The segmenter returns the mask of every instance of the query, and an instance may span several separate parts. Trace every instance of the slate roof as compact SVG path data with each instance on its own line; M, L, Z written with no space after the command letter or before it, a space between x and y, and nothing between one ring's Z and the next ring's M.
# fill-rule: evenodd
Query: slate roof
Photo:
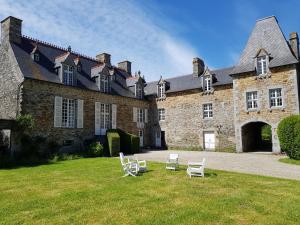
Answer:
M263 49L270 55L269 68L298 63L298 61L293 54L284 36L275 16L270 17L264 18L257 21L253 30L249 38L245 48L237 64L233 70L231 74L236 74L253 71L255 70L255 58L259 50Z
M81 88L85 88L91 90L98 91L98 88L94 80L91 75L91 69L100 63L95 59L72 52L69 53L67 49L65 49L43 42L32 39L28 37L23 36L22 39L21 44L11 42L11 45L23 75L27 78L40 80L62 84L58 76L55 71L55 64L60 60L71 60L74 65L74 61L78 56L80 57L81 71L77 77L77 86ZM115 70L116 78L111 84L112 94L114 94L129 97L135 97L133 93L127 88L126 81L126 77L131 76L130 74L126 74L126 72L116 67L111 68ZM38 62L33 61L31 55L32 51L37 47L38 45L39 58Z
M202 88L202 81L201 76L197 77L194 77L192 73L187 75L181 76L165 79L165 80L167 84L168 88L166 91L166 93L178 92L187 90L200 89ZM222 85L231 84L232 83L232 79L230 75L232 71L233 67L228 67L230 68L225 68L211 71L212 76L213 75L215 82L213 82L213 86L218 86ZM156 95L157 93L157 87L158 81L153 81L155 82L150 82L146 84L145 89L145 95Z

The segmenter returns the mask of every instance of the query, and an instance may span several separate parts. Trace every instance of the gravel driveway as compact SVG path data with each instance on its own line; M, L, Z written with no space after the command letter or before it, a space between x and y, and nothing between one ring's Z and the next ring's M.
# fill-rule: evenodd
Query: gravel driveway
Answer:
M296 165L288 164L277 161L281 158L286 157L281 155L275 155L268 153L232 153L210 152L180 151L176 151L156 150L137 154L135 155L140 159L144 159L150 161L165 162L169 154L174 152L179 154L179 160L180 164L187 164L188 161L200 161L204 158L206 158L207 166L208 168L229 171L237 172L260 175L276 177L289 179L300 180L300 166Z

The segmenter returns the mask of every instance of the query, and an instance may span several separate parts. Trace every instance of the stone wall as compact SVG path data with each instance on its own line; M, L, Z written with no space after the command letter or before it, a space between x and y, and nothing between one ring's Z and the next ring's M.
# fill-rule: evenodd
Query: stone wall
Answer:
M66 86L58 84L35 80L25 79L23 90L22 113L28 113L33 115L36 123L35 129L32 134L46 136L50 140L54 140L60 144L62 144L64 140L74 140L75 144L80 144L84 140L94 137L95 133L95 102L113 104L117 104L117 127L126 131L137 135L138 131L137 124L133 120L133 107L144 108L149 108L149 102L136 99L107 94L102 93L79 88ZM79 99L84 100L84 129L75 128L73 129L67 128L54 128L54 100L55 96L59 96L72 99ZM144 137L145 145L149 145L149 124L145 124Z
M216 138L216 148L225 148L234 146L235 139L234 136L233 105L232 100L232 85L215 87L215 91L211 94L204 94L198 90L194 90L172 93L167 93L167 96L165 100L152 99L151 108L151 115L153 127L152 138L154 143L155 132L158 128L165 132L166 144L171 147L198 147L203 148L203 131L214 131ZM213 108L213 119L203 119L203 104L212 102ZM165 121L158 122L158 108L164 108L166 117Z
M249 122L263 122L272 126L273 152L280 152L279 141L276 132L278 124L283 118L293 114L299 114L298 84L298 78L297 71L295 66L286 66L275 69L272 69L270 74L264 77L259 78L253 73L247 73L234 78L233 82L234 94L234 116L235 120L237 151L239 152L243 151L242 146L242 127ZM269 89L273 88L282 88L283 102L283 107L276 109L271 109L269 102ZM248 112L246 106L246 91L258 91L258 110Z
M19 108L19 102L21 101L20 97L21 89L21 84L23 80L22 76L20 71L15 57L12 51L10 44L5 43L0 46L0 86L0 119L15 119Z

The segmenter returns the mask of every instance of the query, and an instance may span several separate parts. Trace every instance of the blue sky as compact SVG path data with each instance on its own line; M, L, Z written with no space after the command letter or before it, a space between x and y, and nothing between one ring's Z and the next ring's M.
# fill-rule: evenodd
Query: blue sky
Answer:
M246 1L242 0L212 1L184 0L101 0L95 1L89 0L83 1L79 0L69 1L53 0L46 1L0 0L0 17L4 18L10 14L23 20L23 34L43 40L64 47L71 45L73 50L91 56L104 52L111 53L113 65L126 59L133 62L133 71L141 70L147 81L157 80L160 76L168 77L191 73L192 69L192 58L198 56L202 58L209 67L213 69L231 66L236 62L244 47L257 19L272 15L276 16L286 37L292 31L300 31L300 1L296 0L275 1L263 0Z

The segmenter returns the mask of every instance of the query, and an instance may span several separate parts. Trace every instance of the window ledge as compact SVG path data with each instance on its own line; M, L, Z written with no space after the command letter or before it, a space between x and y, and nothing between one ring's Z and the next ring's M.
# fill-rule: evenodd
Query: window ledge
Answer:
M285 111L285 107L281 106L276 106L278 107L273 107L269 108L269 111L272 112L274 110L278 110Z
M263 74L257 75L255 78L255 80L261 79L259 80L264 79L271 78L271 73L269 72L265 74Z
M209 117L207 118L203 118L203 120L205 120L209 121L213 120L213 117Z
M207 95L214 94L214 91L216 90L212 89L208 91L204 91L200 94L203 95Z
M246 111L248 115L250 112L255 112L260 113L260 109L247 109Z

